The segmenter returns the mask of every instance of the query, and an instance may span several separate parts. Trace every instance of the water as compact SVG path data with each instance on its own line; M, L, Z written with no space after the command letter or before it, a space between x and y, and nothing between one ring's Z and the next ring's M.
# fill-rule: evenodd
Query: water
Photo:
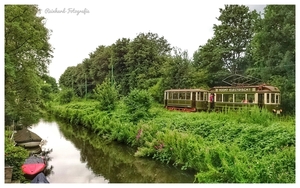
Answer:
M51 173L47 177L50 183L193 183L195 172L189 171L183 171L171 165L164 164L160 162L150 159L133 157L135 150L123 144L113 143L108 143L102 138L81 128L77 128L73 126L55 121L48 122L41 119L38 124L31 126L30 130L35 133L46 141L42 147L43 150L53 149L49 154L50 160L48 166L52 166Z

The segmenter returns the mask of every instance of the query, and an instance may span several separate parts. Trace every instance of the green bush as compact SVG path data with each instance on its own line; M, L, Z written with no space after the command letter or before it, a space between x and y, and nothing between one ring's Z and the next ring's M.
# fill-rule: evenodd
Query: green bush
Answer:
M74 97L74 91L71 89L63 89L60 94L59 100L60 104L66 104L71 102L73 97Z
M133 122L137 122L139 120L148 116L148 113L151 106L151 102L152 100L151 96L146 90L142 90L134 89L129 94L124 100L127 109L127 113L130 114Z
M118 92L115 86L116 85L111 85L110 80L106 78L102 84L100 85L97 84L95 89L93 90L95 94L96 99L99 101L99 110L110 111L114 109L115 109L116 103L118 96Z
M21 169L21 167L25 161L28 157L29 156L29 152L25 149L21 147L15 146L14 147L14 143L11 139L12 132L10 131L5 131L5 166L9 166L13 167L12 180L12 181L19 180L20 180L21 183L27 182L29 181L25 178Z

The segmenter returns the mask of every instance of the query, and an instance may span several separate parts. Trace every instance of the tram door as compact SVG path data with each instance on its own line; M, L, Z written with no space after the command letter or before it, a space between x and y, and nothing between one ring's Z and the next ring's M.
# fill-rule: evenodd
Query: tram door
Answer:
M192 92L192 106L190 107L195 108L196 108L196 92Z
M168 92L165 92L164 100L165 106L165 108L168 104L167 101L168 99L167 98Z
M260 109L263 107L264 103L264 94L260 94L259 92L258 97L258 105Z

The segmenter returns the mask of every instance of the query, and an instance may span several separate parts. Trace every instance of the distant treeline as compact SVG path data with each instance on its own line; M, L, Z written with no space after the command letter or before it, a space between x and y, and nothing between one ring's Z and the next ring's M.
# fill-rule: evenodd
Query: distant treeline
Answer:
M177 47L172 47L165 38L151 32L138 34L133 40L126 38L119 39L113 44L109 46L101 45L77 66L68 67L59 79L60 88L72 88L79 97L91 96L97 84L101 84L107 78L117 85L121 95L126 96L133 89L147 89L158 103L163 101L163 90L173 88L207 88L219 85L224 85L223 79L233 74L247 75L259 79L264 83L268 83L276 86L282 91L282 105L286 112L294 113L295 109L295 5L267 5L264 10L264 14L260 15L255 11L250 11L248 7L243 5L226 5L224 9L220 9L219 25L213 25L214 35L207 43L194 52L192 60L188 57L188 53Z

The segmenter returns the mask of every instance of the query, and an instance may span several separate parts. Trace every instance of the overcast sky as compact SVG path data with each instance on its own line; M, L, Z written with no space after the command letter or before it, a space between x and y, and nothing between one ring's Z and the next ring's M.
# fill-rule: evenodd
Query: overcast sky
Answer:
M202 3L198 0L108 0L92 1L86 0L84 1L74 1L70 2L62 1L18 1L16 2L36 3L41 10L41 16L46 17L46 27L52 31L51 36L49 41L54 50L52 61L49 67L50 76L54 77L57 82L62 73L70 66L75 66L80 63L86 58L100 45L111 45L121 38L128 38L133 39L140 33L152 32L164 37L173 47L177 47L183 50L187 50L190 58L200 45L204 45L213 35L212 25L218 23L216 17L220 17L219 8L224 8L224 2L216 1L212 4ZM246 1L243 5L248 5L252 9L263 11L264 5L254 1L250 3Z

